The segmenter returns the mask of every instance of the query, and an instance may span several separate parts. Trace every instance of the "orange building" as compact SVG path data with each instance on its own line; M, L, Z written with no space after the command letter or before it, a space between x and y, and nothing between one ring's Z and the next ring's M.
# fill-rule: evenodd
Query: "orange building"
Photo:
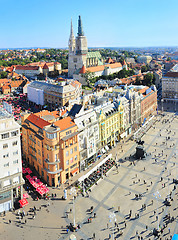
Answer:
M150 118L151 116L156 114L157 112L157 92L156 88L154 89L147 87L139 91L142 94L143 98L141 100L141 121L142 123Z
M50 186L54 186L56 187L70 178L79 172L79 157L78 134L78 130L77 126L70 117L60 119L63 113L55 111L53 112L43 111L36 114L24 114L22 117L22 137L23 157L28 161L30 165L34 167L39 174Z

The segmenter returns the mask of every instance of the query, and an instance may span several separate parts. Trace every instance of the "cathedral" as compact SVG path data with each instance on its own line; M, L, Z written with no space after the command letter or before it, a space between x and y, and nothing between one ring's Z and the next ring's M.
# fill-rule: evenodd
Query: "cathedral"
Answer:
M87 40L86 36L84 34L82 23L81 16L79 16L78 23L78 31L76 39L73 32L72 20L71 23L71 28L69 42L69 47L68 68L68 76L69 78L73 78L77 80L83 84L85 84L85 81L82 75L86 73L86 71L94 73L94 76L98 76L107 75L117 72L123 69L123 68L127 68L127 64L122 65L122 64L117 62L111 63L105 63L103 60L101 55L99 51L88 51Z

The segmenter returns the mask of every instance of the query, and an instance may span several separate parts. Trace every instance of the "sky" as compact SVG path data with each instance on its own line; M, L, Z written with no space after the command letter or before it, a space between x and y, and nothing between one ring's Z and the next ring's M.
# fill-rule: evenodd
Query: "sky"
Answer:
M78 16L81 15L84 32L88 42L88 47L140 47L163 46L178 46L178 0L111 0L91 0L87 1L81 0L28 0L0 0L0 48L48 47L59 48L67 48L70 31L70 27L71 17L73 22L74 34L77 35Z

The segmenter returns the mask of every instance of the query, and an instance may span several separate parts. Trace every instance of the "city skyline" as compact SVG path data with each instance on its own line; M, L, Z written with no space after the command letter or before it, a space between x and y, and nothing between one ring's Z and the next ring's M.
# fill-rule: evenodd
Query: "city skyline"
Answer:
M5 48L26 48L35 47L58 48L67 48L70 31L70 22L72 17L75 37L77 34L77 27L78 15L81 15L85 36L87 36L89 47L146 47L174 47L178 46L178 17L176 13L178 2L174 0L171 0L169 6L166 0L156 2L152 0L147 3L140 0L133 1L129 0L126 2L113 0L112 4L106 1L99 1L95 2L91 0L89 4L85 4L80 0L76 3L72 1L61 3L55 0L50 4L45 0L36 2L33 0L29 2L24 2L20 0L14 5L13 0L1 1L0 19L2 24L1 27L2 37L0 39L0 49Z

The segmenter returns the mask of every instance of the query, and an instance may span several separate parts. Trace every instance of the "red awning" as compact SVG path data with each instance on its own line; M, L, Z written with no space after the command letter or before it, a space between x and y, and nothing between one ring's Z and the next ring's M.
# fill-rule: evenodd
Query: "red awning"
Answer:
M23 207L29 204L27 200L28 199L22 198L24 199L19 200L20 206Z
M77 168L72 171L71 172L72 175L78 171L80 169Z

